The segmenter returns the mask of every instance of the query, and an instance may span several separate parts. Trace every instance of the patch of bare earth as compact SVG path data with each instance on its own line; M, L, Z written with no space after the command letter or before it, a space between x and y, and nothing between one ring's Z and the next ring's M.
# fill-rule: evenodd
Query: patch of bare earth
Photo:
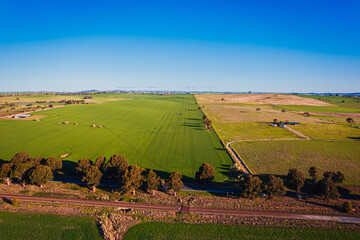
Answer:
M299 105L320 106L332 106L334 105L315 99L307 98L303 98L295 95L283 94L196 94L196 98L200 104L223 103L235 103L258 104L266 104L289 105Z

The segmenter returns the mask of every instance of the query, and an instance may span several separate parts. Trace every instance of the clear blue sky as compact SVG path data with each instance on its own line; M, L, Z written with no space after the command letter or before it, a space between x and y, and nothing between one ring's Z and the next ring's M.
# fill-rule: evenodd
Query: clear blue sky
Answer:
M360 91L360 0L324 1L289 0L285 1L237 1L223 0L189 1L185 0L147 1L92 1L62 0L40 1L0 0L0 91L34 91L38 90L71 91L90 89L108 90L112 89L137 90L163 90L254 91L289 92L351 92Z

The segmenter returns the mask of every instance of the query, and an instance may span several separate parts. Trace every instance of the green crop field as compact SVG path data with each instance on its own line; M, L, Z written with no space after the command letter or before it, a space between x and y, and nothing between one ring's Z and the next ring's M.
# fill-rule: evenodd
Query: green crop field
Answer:
M57 239L62 240L69 239L67 240L86 239L103 239L98 230L95 219L88 217L55 215L31 213L22 213L0 212L0 236L1 240L20 239L24 240L27 239L31 240L36 239L49 239L53 240Z
M47 117L41 118L39 122L22 120L0 120L0 132L2 139L0 143L0 159L9 160L18 152L25 151L34 157L40 155L45 157L52 156L58 157L64 154L71 154L64 160L65 170L70 169L74 162L82 158L89 158L93 160L100 156L109 157L114 154L120 154L126 157L130 164L136 164L142 167L156 170L165 177L173 171L179 171L187 178L194 178L195 173L201 165L206 162L214 166L217 171L215 180L225 179L226 175L221 165L231 165L231 159L221 145L220 140L214 132L206 130L202 122L202 113L197 110L194 95L169 95L165 96L157 95L107 94L100 96L96 96L95 100L103 97L111 100L101 104L73 105L34 113ZM71 124L66 125L58 123L66 121ZM92 125L103 126L103 128L93 128ZM117 97L122 101L116 101ZM66 98L72 100L71 96Z
M290 168L297 168L303 171L306 177L308 174L308 170L311 166L315 166L319 168L321 172L330 170L335 171L342 171L345 176L345 183L350 184L360 184L360 177L359 173L360 165L360 144L357 142L340 142L318 141L266 141L262 142L242 142L232 145L252 171L256 174L271 174L286 175Z
M149 222L139 224L128 230L124 237L124 240L147 239L192 239L196 240L225 239L301 239L307 239L311 240L316 239L332 240L339 239L359 239L360 235L359 231L351 230L320 229L312 228L278 227L246 226L225 225L213 224L202 224L168 223Z

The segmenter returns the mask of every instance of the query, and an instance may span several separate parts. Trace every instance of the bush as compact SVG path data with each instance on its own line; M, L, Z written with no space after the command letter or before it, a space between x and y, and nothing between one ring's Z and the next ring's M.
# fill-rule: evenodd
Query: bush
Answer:
M351 213L353 209L353 207L350 201L347 201L343 204L342 209L344 213Z
M11 200L11 205L16 206L14 207L18 206L19 202L17 198L15 198Z

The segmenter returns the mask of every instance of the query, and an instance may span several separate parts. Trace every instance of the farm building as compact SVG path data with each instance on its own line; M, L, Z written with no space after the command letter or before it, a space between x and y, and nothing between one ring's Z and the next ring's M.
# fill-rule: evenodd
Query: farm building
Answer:
M26 118L32 116L29 114L20 114L13 116L13 118Z

